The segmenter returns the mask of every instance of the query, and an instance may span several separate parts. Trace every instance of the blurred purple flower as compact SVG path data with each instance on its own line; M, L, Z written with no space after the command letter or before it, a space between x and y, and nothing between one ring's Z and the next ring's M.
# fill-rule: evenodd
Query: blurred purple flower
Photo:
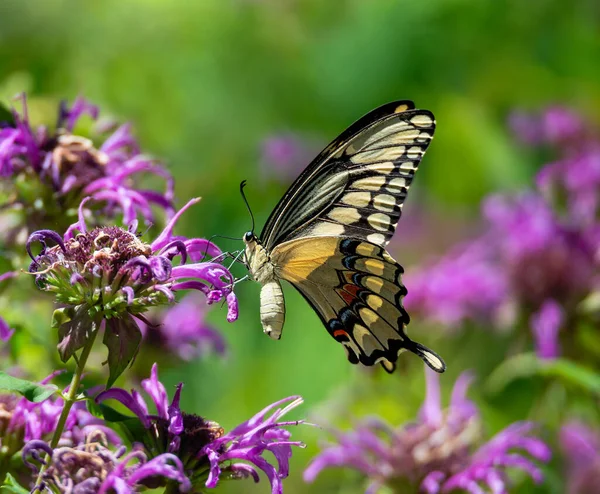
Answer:
M541 307L538 312L532 315L530 325L532 329L538 357L542 359L553 359L558 357L560 353L559 331L563 322L564 316L562 307L558 303L553 300L547 300Z
M170 404L165 387L158 379L158 371L156 363L152 369L151 378L143 381L142 386L151 399L156 409L156 414L150 413L146 401L133 389L131 393L119 388L112 388L101 393L96 398L97 403L112 399L119 401L136 415L147 432L144 436L136 439L144 444L149 454L171 453L180 459L192 484L199 486L201 482L208 488L214 488L220 479L239 479L251 477L258 483L258 468L266 474L271 484L273 494L283 493L281 479L288 476L292 446L304 446L299 442L290 441L290 432L282 427L302 423L301 421L285 422L280 421L281 417L303 402L300 397L290 397L275 403L226 434L219 424L181 411L179 402L183 384L179 383ZM270 464L263 456L264 451L270 451L277 461L277 466ZM285 403L285 408L276 408Z
M454 327L470 319L488 321L498 328L514 323L520 311L528 316L539 311L548 300L560 301L563 308L573 309L592 289L595 282L595 253L594 238L589 234L562 222L542 197L531 192L514 197L490 196L483 204L483 215L486 220L486 230L478 238L459 246L451 253L434 264L407 274L406 281L408 294L405 300L407 308L450 327Z
M169 355L174 355L183 360L189 361L212 352L222 355L226 354L226 344L225 340L218 330L206 323L205 318L207 301L194 294L189 294L181 302L155 316L147 317L149 324L139 323L141 328L144 338L152 348L156 348Z
M545 201L538 195L531 193L511 198L493 195L484 202L483 211L489 225L489 235L494 242L498 262L502 268L507 271L510 281L510 288L522 305L537 309L549 298L560 300L563 305L569 306L579 301L590 290L594 268L594 248L580 231L562 223Z
M467 319L471 318L483 321L494 321L497 325L501 324L508 298L508 281L503 271L494 261L487 238L477 240L457 246L450 254L437 262L424 267L417 271L407 271L404 282L409 288L405 301L406 310L414 311L449 327L457 327Z
M35 231L29 238L26 248L33 261L29 271L34 274L39 288L53 293L61 307L55 310L53 317L53 328L58 329L59 339L58 349L62 360L66 361L93 336L101 324L105 323L104 343L109 349L108 362L112 382L136 356L141 338L141 333L134 317L146 323L143 315L149 308L174 303L176 290L197 290L203 292L211 302L226 299L228 306L227 320L232 321L237 318L237 300L233 292L233 276L224 266L215 262L198 262L206 255L217 255L221 252L215 245L203 239L190 239L172 234L180 215L199 200L193 199L174 215L163 231L151 244L146 244L132 231L117 227L103 227L87 231L81 207L79 221L70 227L64 237L50 230ZM37 257L31 253L31 244L38 241L43 247ZM175 267L172 260L179 256L181 264ZM195 263L185 265L189 257ZM57 245L47 247L48 240Z
M261 160L269 177L273 171L279 178L287 180L295 178L308 164L316 156L319 147L314 140L310 140L295 134L289 133L285 134L276 134L267 138L262 142L261 149Z
M589 494L597 491L600 484L600 433L578 422L569 422L562 427L560 433L561 448L567 464L567 494Z
M4 209L10 209L22 215L23 219L20 226L28 232L55 224L68 226L69 215L76 210L82 198L88 196L100 207L103 215L110 217L122 212L125 224L132 222L140 213L147 223L156 223L152 204L164 210L168 216L173 215L173 180L170 174L152 159L141 154L138 143L132 135L128 124L121 126L98 147L92 140L72 134L74 126L83 114L87 113L94 119L98 117L99 109L81 98L76 99L71 108L61 104L57 127L52 133L45 127L32 128L29 122L26 99L24 94L22 100L23 109L21 114L13 110L14 122L5 123L0 129L0 177L7 179L4 187L10 187L11 202L3 205ZM138 185L136 177L142 175L157 175L167 184L163 192L143 189ZM7 238L14 240L19 232L14 230Z
M600 210L600 140L582 145L574 151L570 151L557 161L547 165L539 172L536 180L539 189L551 200L566 198L567 212L569 219L577 225L586 226L597 223Z
M9 324L2 318L0 316L0 341L5 342L9 341L12 336L14 333L14 329L10 328Z
M42 402L32 402L24 398L20 398L12 394L0 394L0 446L5 454L9 457L21 449L25 442L48 439L56 429L64 404L63 399L57 396L53 396ZM84 407L78 406L71 410L66 420L65 433L61 438L61 444L70 445L77 443L81 438L83 433L98 429L105 431L100 420L91 415ZM54 373L40 382L46 384L58 373ZM109 432L110 441L118 440L114 434Z
M465 397L471 378L467 373L459 377L454 387L449 408L443 411L441 405L438 375L426 368L427 394L417 421L394 429L378 418L373 418L358 425L355 430L347 433L334 432L338 444L327 446L309 465L304 474L305 481L312 482L324 468L345 466L358 470L369 478L368 493L373 494L383 487L405 486L411 485L414 490L419 489L429 494L446 493L460 488L474 494L481 494L487 486L494 493L507 493L508 480L505 471L508 467L519 469L527 473L539 484L543 479L541 473L531 458L544 462L550 459L550 451L542 441L530 435L533 424L526 422L516 423L506 428L477 450L475 446L481 442L481 419L476 405Z
M182 463L176 456L166 453L149 460L143 452L135 449L126 455L126 448L121 447L115 451L109 450L107 438L101 432L97 431L86 436L85 442L76 445L59 447L53 450L48 444L42 441L31 441L24 447L22 455L24 463L36 472L40 469L31 460L41 463L43 454L48 453L52 461L43 474L40 490L47 490L51 492L78 493L95 493L102 494L116 492L120 494L127 494L144 491L149 487L155 488L176 482L180 492L190 491L191 485L184 471Z
M537 115L518 110L513 111L509 117L509 125L518 140L526 144L533 145L539 145L544 143L553 144L564 144L581 137L585 128L582 118L570 109L559 106L548 107L542 115Z

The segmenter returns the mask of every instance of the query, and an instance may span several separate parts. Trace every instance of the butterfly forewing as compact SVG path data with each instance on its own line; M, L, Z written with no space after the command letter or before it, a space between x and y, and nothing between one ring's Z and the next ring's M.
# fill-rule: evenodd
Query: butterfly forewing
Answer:
M444 370L443 361L435 353L408 338L404 331L409 318L402 305L402 297L407 293L401 281L403 269L383 248L375 244L355 239L344 239L336 237L322 237L316 242L311 238L288 241L278 246L271 252L278 276L288 281L299 290L317 312L331 335L346 348L350 362L371 365L379 362L391 373L400 351L409 350L421 356L430 367L439 372Z
M320 154L294 183L271 215L261 236L265 246L270 249L282 242L307 236L341 236L363 239L379 245L386 245L395 230L407 192L419 163L433 136L435 125L434 117L428 110L415 110L412 102L404 101L385 105L373 111L354 124Z

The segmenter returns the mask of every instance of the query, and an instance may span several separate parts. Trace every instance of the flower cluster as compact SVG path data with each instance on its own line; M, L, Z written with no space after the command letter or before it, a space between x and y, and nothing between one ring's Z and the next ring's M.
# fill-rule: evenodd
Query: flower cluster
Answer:
M282 422L281 417L303 402L300 397L292 397L281 400L269 406L228 433L215 422L184 412L180 408L180 400L183 383L179 384L170 404L165 387L158 379L158 369L155 363L150 378L142 381L142 386L153 402L157 414L151 413L146 402L135 389L130 393L123 389L113 388L100 393L95 399L99 404L107 400L117 400L134 413L145 431L141 436L135 436L135 440L144 445L145 451L151 458L158 458L165 454L173 454L181 461L183 470L194 485L204 485L208 488L215 488L220 479L240 479L251 477L258 483L259 478L257 470L262 470L270 481L273 494L282 493L281 480L288 476L292 446L304 446L299 442L290 441L290 432L282 427L298 424L302 421ZM265 451L272 452L277 462L277 467L271 464L262 456Z
M58 396L53 396L41 402L31 402L24 397L20 398L12 394L4 393L0 397L0 446L2 450L2 455L9 457L21 450L24 444L30 441L48 439L56 428L64 405L64 400ZM106 430L111 440L117 440L116 436L102 425L99 420L90 414L85 408L80 406L72 409L66 419L66 427L67 431L62 438L63 443L71 445L80 441L90 428ZM43 385L48 384L55 374L54 374L39 382Z
M118 227L98 227L88 232L83 215L83 202L79 209L80 221L67 231L64 238L54 231L44 230L33 232L27 243L27 250L32 259L29 271L35 275L37 285L43 290L53 292L61 307L54 311L52 326L58 330L59 338L58 350L63 361L69 360L74 353L85 346L95 335L101 324L105 323L104 342L109 350L108 362L113 382L136 355L141 339L141 332L134 318L145 320L142 314L152 307L174 303L176 290L190 289L202 291L210 302L226 299L229 307L228 320L232 321L237 318L237 301L232 289L233 277L223 265L213 262L197 262L186 264L187 260L198 261L208 253L220 252L216 246L203 239L189 239L173 235L173 229L181 214L198 199L188 202L171 220L160 235L150 244L143 243L134 231ZM32 242L41 242L41 252L34 256L31 250ZM182 264L173 266L174 257L179 257ZM47 241L57 244L48 248Z
M514 196L493 195L484 201L482 211L485 224L484 232L478 237L461 245L447 256L415 272L408 272L406 283L410 288L405 302L408 309L450 327L455 327L467 320L491 321L495 327L513 326L519 320L528 320L541 357L557 356L559 352L559 333L566 314L573 315L582 301L598 289L597 271L599 266L598 245L600 225L596 220L596 206L594 202L600 195L600 144L582 133L582 126L572 113L553 108L537 124L535 142L549 142L563 150L564 160L545 166L538 175L537 189ZM524 115L512 118L514 127L527 142L522 129ZM562 194L567 199L568 209L562 209L557 197Z
M36 460L43 464L47 463L41 457L41 453L46 453L50 461L49 467L42 472L38 489L43 490L47 489L51 492L104 493L114 492L131 493L150 487L165 486L169 483L178 485L181 492L187 492L190 488L190 483L183 470L181 462L176 456L167 453L148 460L144 451L134 450L126 454L126 447L121 447L115 451L108 448L108 440L101 430L89 433L83 442L74 446L64 446L53 449L43 441L30 441L23 450L23 462L37 473L38 468L30 459Z
M373 418L358 425L354 431L336 433L337 444L326 446L307 468L304 475L305 479L311 483L324 468L346 466L358 470L369 479L368 493L374 493L384 486L391 488L420 490L429 494L436 494L460 489L475 494L480 494L486 487L492 492L507 493L508 478L505 472L506 468L516 468L528 473L535 482L541 482L542 474L531 458L545 463L550 457L549 448L540 440L531 435L534 425L528 422L515 423L500 432L488 442L477 448L482 440L482 424L478 409L465 395L472 377L464 373L455 384L449 408L444 411L441 406L438 374L427 369L427 395L417 421L394 429L378 418Z
M4 192L3 211L12 211L19 219L3 221L11 226L2 230L5 243L23 245L22 232L26 237L31 231L58 225L60 232L69 225L83 197L90 197L96 208L104 217L111 218L120 212L126 225L136 218L139 212L149 224L155 222L152 204L164 210L169 217L173 212L173 180L169 173L152 159L142 154L128 123L120 126L98 144L88 138L72 133L83 114L98 119L99 109L80 97L69 107L64 103L59 106L56 129L51 130L43 126L35 128L30 125L26 100L24 94L21 99L23 108L21 113L12 109L12 118L0 123L0 176ZM163 192L141 188L136 177L141 174L156 175L167 183Z

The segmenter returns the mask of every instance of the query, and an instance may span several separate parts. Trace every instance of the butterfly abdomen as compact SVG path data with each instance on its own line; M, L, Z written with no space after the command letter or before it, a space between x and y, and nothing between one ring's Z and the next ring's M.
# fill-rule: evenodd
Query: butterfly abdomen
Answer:
M285 317L285 303L282 289L275 272L275 268L265 248L257 242L255 238L251 238L245 241L246 245L246 261L249 267L251 277L262 285L260 297L260 312L261 322L264 332L273 339L280 339Z
M273 339L280 339L285 319L285 303L282 288L278 280L274 279L263 284L261 290L260 298L261 306L260 313L262 326L265 333Z

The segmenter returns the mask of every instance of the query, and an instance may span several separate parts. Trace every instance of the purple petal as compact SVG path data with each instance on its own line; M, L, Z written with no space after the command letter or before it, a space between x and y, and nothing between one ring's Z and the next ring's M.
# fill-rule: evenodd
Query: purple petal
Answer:
M165 388L158 378L158 367L156 363L154 363L151 370L151 377L148 379L144 379L141 384L144 390L150 395L156 406L158 416L165 419L169 419L168 412L168 396Z
M87 202L92 198L90 197L86 197L82 199L78 208L78 221L70 226L67 230L64 236L65 241L73 238L73 231L77 230L81 233L86 233L87 231L84 213L84 207Z
M421 484L420 489L428 494L438 494L440 491L442 483L446 477L446 474L440 471L432 471L426 475Z
M134 485L149 477L158 476L176 481L180 484L179 489L182 493L191 490L191 482L185 474L183 465L180 459L174 455L169 453L164 453L154 458L141 466L127 479L128 483Z
M51 240L58 244L64 253L66 250L65 245L61 236L57 233L51 230L39 230L32 233L29 237L26 244L26 250L32 260L35 261L36 257L34 257L31 251L31 244L34 242L40 242L42 245L42 251L40 255L44 253L46 248L46 240Z
M150 420L148 419L147 410L144 410L134 396L123 389L119 388L112 388L110 389L99 393L95 400L96 403L100 403L103 401L110 399L115 399L121 403L135 414L141 421L145 428L149 428L151 424Z
M560 328L564 320L564 313L562 308L558 303L553 300L547 300L542 306L537 313L531 316L530 323L535 340L536 346L536 352L539 358L544 359L553 359L558 357L560 353L560 346L558 336Z
M200 201L200 198L194 198L189 201L173 216L159 236L157 237L151 245L153 251L156 251L162 248L170 242L172 238L173 234L173 230L177 222L183 213L190 207Z
M165 257L161 256L151 256L149 264L153 275L158 281L163 282L169 279L172 269L172 265L170 260Z
M183 421L183 417L180 408L180 397L183 383L179 383L177 387L171 404L168 409L169 423L169 427L168 429L170 433L175 435L179 435L183 432L184 426Z
M3 342L7 342L11 338L15 331L16 330L12 329L4 319L0 317L0 338Z
M191 239L185 241L186 250L190 257L193 262L197 262L202 260L207 256L216 257L222 254L222 251L213 243L205 239Z
M227 317L226 318L228 322L234 322L238 317L239 311L237 298L233 291L232 291L227 295L226 299L228 307Z
M129 286L126 286L120 289L126 295L127 299L127 305L131 305L133 302L135 295L133 288Z
M441 399L440 392L439 377L437 373L425 366L426 388L426 397L419 414L421 420L425 423L435 427L439 426L442 421L443 415L441 407Z

